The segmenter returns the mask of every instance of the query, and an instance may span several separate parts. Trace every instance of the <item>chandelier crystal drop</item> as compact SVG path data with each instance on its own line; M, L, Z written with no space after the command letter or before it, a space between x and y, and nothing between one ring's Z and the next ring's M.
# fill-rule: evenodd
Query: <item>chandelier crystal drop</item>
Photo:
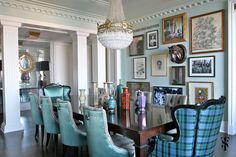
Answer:
M104 47L114 49L120 49L128 47L131 43L133 39L133 32L132 27L125 19L124 13L123 11L122 0L110 0L110 2L108 16L104 24L98 25L98 31L97 36L98 34L98 39Z

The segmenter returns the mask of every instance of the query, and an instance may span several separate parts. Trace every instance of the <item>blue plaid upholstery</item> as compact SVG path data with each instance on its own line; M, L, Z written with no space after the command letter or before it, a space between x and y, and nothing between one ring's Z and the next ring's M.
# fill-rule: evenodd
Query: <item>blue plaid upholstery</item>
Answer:
M224 111L224 105L220 104L216 104L218 105L212 105L205 109L200 110L199 120L198 125L196 147L196 151L195 155L198 156L206 157L209 156L213 156L214 150L214 148L216 144L221 123Z
M158 136L156 139L156 145L154 151L148 157L190 157L195 156L200 157L213 156L214 150L216 143L221 123L224 111L225 97L222 97L218 100L209 100L201 106L187 105L181 105L174 108L172 112L172 117L177 126L177 131L179 138L175 141L166 141Z
M163 157L173 157L177 156L182 157L192 157L194 144L195 130L197 123L197 111L196 109L188 108L180 108L176 110L174 114L176 118L176 120L179 125L180 132L180 136L177 142L168 142L158 138L156 140L156 147L150 157L154 156Z

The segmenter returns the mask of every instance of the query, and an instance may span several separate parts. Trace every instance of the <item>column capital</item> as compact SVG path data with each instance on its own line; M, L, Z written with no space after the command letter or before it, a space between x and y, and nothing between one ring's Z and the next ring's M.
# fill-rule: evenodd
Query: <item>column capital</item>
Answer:
M9 26L20 27L21 25L21 23L12 21L2 20L0 21L3 26Z
M75 32L70 33L71 36L74 37L88 37L90 33L87 32L77 31Z

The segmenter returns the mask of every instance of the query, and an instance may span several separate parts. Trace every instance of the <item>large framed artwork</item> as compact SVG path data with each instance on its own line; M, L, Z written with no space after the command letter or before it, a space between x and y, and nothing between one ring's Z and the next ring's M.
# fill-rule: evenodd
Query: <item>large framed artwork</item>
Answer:
M173 66L172 68L171 66L170 83L173 85L185 85L185 66Z
M167 54L153 54L151 58L151 75L154 76L166 76L167 74Z
M140 57L142 58L134 58L133 61L133 73L134 79L146 79L146 58L144 57Z
M150 82L129 82L128 80L127 85L128 89L131 94L131 100L134 100L136 96L135 94L137 93L135 92L139 90L144 91L150 91Z
M189 69L188 76L191 77L214 77L215 75L215 56L206 56L202 57L189 57L188 60L188 71Z
M213 82L189 82L188 85L188 92L189 100L189 104L201 104L210 99L213 99L214 97L214 89Z
M182 42L186 41L186 35L187 21L187 17L186 13L182 13L184 14L181 14L169 17L162 19L162 33L163 31L162 39L162 43L164 44L168 44L173 43Z
M217 11L205 14L192 17L191 16L190 25L190 46L191 52L192 54L201 53L217 52L224 51L224 10L219 10L221 11Z
M160 48L159 47L159 43L158 30L154 30L154 31L147 32L146 35L146 39L147 43L146 41L147 49L147 50L154 49Z
M179 87L167 87L157 86L153 86L153 104L161 105L165 105L166 99L166 94L181 94L183 93L183 89Z
M133 40L129 47L130 56L133 56L144 55L144 35L137 35L139 36L135 36L134 35Z

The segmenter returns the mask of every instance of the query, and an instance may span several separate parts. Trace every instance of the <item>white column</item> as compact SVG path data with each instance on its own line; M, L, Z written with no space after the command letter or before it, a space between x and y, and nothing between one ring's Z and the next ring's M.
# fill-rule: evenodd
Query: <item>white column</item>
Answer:
M119 80L121 76L121 61L120 50L107 49L106 58L107 63L106 68L107 71L106 78L108 82L114 82L115 84L119 83Z
M92 46L92 78L91 80L98 83L98 87L103 88L103 84L106 80L106 51L105 47L101 45L97 38L97 35L93 34L94 35L90 35L91 42Z
M227 99L228 105L228 122L227 133L231 135L232 135L236 134L236 84L234 80L235 80L236 74L235 70L236 68L236 61L235 63L236 55L236 48L235 44L236 40L235 34L236 36L236 28L235 30L236 24L236 19L235 21L236 16L236 12L234 8L234 5L236 2L235 0L229 0L228 3L228 95ZM225 131L224 129L227 127L223 126L222 128L223 130L221 131Z
M72 68L73 74L73 88L72 86L73 95L77 95L78 97L79 93L78 91L79 89L83 89L87 90L85 92L87 99L86 99L88 102L88 83L91 83L89 82L88 81L88 70L89 70L87 66L88 62L86 61L88 60L87 55L88 57L87 50L87 38L89 34L90 33L79 32L75 32L77 33L72 34L73 42L73 55L72 53L73 59L72 63L73 65L73 70Z
M4 117L4 121L1 127L2 131L5 133L21 130L23 130L23 126L20 122L20 107L19 86L19 79L20 75L19 71L18 62L19 55L18 48L18 28L22 25L19 23L7 21L1 21L1 23L3 27L2 37L3 43L2 42L3 48L3 99Z

